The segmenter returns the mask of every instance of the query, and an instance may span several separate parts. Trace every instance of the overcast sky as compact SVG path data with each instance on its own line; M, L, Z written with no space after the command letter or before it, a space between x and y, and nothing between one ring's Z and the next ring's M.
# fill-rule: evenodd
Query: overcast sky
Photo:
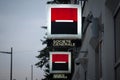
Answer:
M38 51L45 47L41 44L40 39L43 39L43 37L46 31L45 30L40 28L40 26L46 25L46 4L47 0L0 0L0 51L10 51L10 47L13 47L13 79L20 80L25 80L26 77L30 80L31 70L31 65L33 65L39 61L35 56L36 56L40 53L36 52ZM0 53L0 80L9 80L10 66L10 55ZM38 68L37 69L35 65L34 67L34 80L38 79L39 80L43 77L43 73L42 69Z

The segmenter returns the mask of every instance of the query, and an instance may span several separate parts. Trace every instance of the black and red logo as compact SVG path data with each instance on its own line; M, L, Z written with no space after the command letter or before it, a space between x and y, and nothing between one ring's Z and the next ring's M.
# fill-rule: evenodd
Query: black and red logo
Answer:
M52 57L52 63L53 67L52 65L52 70L68 70L68 61L69 57L68 59L68 54L53 54Z
M51 8L51 34L77 34L77 28L78 24L77 26L78 16L77 17L78 13L77 15L78 11L77 13L78 9L77 11L78 8Z
M52 73L56 72L54 73L59 73L70 72L71 60L71 56L70 52L50 52L50 72Z

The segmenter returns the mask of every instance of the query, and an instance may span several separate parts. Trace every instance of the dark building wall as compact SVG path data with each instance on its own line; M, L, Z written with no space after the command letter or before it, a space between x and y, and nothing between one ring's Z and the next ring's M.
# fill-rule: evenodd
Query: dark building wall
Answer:
M78 58L75 60L78 60L80 64L78 65L76 65L76 67L73 79L74 80L120 80L120 76L119 78L120 72L120 49L118 49L120 46L120 36L119 38L120 31L119 26L120 28L120 1L118 0L88 0L87 2L86 0L85 6L83 11L83 15L84 17L88 17L89 14L92 14L93 16L92 21L87 26L83 26L85 25L85 22L84 22L82 27L86 27L85 30L84 34L82 34L82 44L81 49L80 49ZM84 76L87 78L81 78L81 77L78 79L74 76ZM83 58L87 58L88 62L83 61L85 64L82 63ZM81 51L88 51L87 56L86 53L81 53ZM94 24L94 20L93 19L97 19L95 20L99 22ZM78 72L79 71L77 70L82 70L78 73L80 74L77 74ZM96 28L97 26L98 28L98 29ZM98 32L97 34L95 33ZM77 69L78 67L79 69ZM85 73L86 71L86 75Z

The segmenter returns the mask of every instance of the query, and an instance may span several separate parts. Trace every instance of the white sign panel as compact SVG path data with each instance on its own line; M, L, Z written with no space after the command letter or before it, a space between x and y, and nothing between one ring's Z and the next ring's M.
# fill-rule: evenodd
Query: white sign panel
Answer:
M69 52L50 52L50 73L71 73L71 53Z
M49 5L48 8L49 8L48 11L49 11L48 14L49 12L48 16L49 14L48 19L48 39L81 39L81 26L82 22L81 18L82 20L81 16L82 18L81 13L81 5L65 4L58 4L60 5L56 4L51 4L53 5Z

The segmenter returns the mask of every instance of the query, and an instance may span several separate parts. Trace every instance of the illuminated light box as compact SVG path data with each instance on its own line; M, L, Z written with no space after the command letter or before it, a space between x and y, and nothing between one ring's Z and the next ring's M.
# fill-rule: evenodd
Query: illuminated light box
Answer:
M48 38L53 39L81 39L81 7L80 5L64 4L54 5L56 4L52 5L47 6L49 7L48 14L49 12L48 16L49 14L48 19Z
M71 73L71 53L69 52L50 52L50 73Z

